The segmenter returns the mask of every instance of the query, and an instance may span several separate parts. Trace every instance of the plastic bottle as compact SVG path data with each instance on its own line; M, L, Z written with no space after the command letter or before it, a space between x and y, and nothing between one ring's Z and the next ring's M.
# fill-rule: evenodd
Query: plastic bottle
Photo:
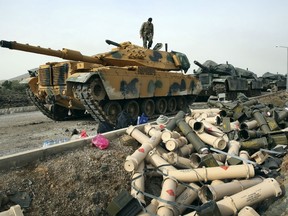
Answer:
M44 140L43 145L44 148L49 146L61 143L68 142L69 140L69 138L60 138L62 139L58 139L52 140L53 139L48 140Z

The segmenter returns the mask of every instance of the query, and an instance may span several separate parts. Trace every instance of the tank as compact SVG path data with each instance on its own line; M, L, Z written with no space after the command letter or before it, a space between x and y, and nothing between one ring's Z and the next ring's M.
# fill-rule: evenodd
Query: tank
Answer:
M286 89L286 76L281 74L277 74L269 72L267 72L263 74L261 78L263 86L263 91L266 91L270 89L277 88L277 90L282 90Z
M64 120L81 116L88 112L97 122L105 122L115 125L118 115L122 110L126 110L134 120L143 113L148 117L152 118L156 116L174 114L181 109L185 108L188 104L193 102L201 90L201 82L192 74L186 74L190 66L189 60L185 54L174 51L168 52L159 50L161 44L157 44L154 49L146 49L129 42L118 43L108 40L105 42L114 46L111 51L90 56L83 55L78 51L68 49L56 50L9 41L2 40L0 43L1 47L57 57L67 60L59 62L49 62L42 65L35 69L29 70L30 77L22 82L28 85L27 94L40 111L50 118L56 120Z
M198 100L207 100L211 95L216 96L221 93L225 93L228 100L233 100L237 98L237 94L241 92L248 96L260 95L262 87L261 85L261 81L257 80L254 73L250 71L234 67L233 65L227 63L225 64L217 64L215 61L207 60L202 64L197 61L193 62L199 67L194 73L201 82L202 86L202 90L199 95Z
M246 96L250 97L257 96L261 95L261 93L263 89L263 85L262 81L254 72L250 71L247 68L246 70L241 68L235 67L236 72L238 77L245 78L248 83L248 90L245 92Z

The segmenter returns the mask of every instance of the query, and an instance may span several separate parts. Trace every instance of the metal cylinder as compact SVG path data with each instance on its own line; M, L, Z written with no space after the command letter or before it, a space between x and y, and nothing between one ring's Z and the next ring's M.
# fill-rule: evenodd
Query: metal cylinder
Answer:
M231 140L228 145L228 154L230 154L226 157L226 161L228 164L234 164L235 165L235 162L233 163L233 160L235 160L233 157L229 155L231 155L233 155L238 156L239 154L239 150L241 146L239 142L235 140Z
M146 158L146 162L147 161L155 167L160 169L161 171L166 173L168 171L166 170L171 170L176 171L177 169L173 166L172 165L168 166L166 166L170 164L169 163L159 155L157 150L155 149L154 149L150 151Z
M180 138L176 139L172 138L167 141L166 140L165 147L168 148L166 149L170 151L174 151L179 148L180 148L186 144L187 144L187 140L184 136L181 140Z
M192 116L194 113L208 113L212 115L217 115L220 111L220 109L218 108L209 108L205 109L191 109Z
M189 144L185 145L177 150L177 153L181 156L186 157L190 155L195 150L193 145L192 144Z
M162 154L162 157L168 162L174 166L178 168L192 168L191 161L187 158L182 157L177 155L177 153L171 152L167 153Z
M131 136L139 142L141 143L148 142L150 138L143 133L134 126L133 127L132 125L128 127L126 131L127 134Z
M206 182L209 180L223 179L244 178L249 178L254 177L255 173L253 165L249 164L244 164L240 165L226 166L213 167L192 169L174 170L169 170L167 175L171 176L180 181L187 182L191 182L202 181Z
M214 153L212 154L213 156L216 160L224 163L226 160L226 156L227 155Z
M158 200L154 199L152 199L149 205L146 206L145 211L146 212L142 211L141 212L136 215L138 216L147 216L156 215L157 210L159 202L158 204Z
M256 177L251 179L238 181L239 180L234 180L228 183L226 183L220 184L215 186L207 185L202 186L198 193L200 200L204 203L212 200L217 201L221 199L225 196L229 196L239 192L245 189L253 186L262 182L264 178L258 177Z
M193 168L197 168L201 165L202 166L204 165L203 162L205 156L207 156L207 154L204 154L192 153L190 156L191 165ZM213 153L212 155L217 162L219 166L220 161L221 162L224 162L226 158L226 155L217 154Z
M129 131L131 136L137 140L137 141L141 141L141 145L142 144L132 155L129 156L128 155L124 164L124 167L126 171L131 172L137 169L139 165L145 158L149 152L151 150L157 146L161 141L161 132L159 131L153 136L150 138L137 129L134 128L133 130ZM128 130L130 128L129 126Z
M260 216L253 208L249 206L246 206L240 210L238 214L238 216Z
M204 132L204 124L202 123L203 122L195 121L192 128L195 132L200 133Z
M250 156L248 152L244 150L241 150L239 154L239 157L244 159L243 162L244 163L248 163L244 160L250 160Z
M188 116L185 117L185 121L192 129L194 127L194 123L197 121L193 118L194 117Z
M244 130L240 130L239 132L239 136L242 140L246 141L245 140L255 139L253 138L259 138L263 136L264 134L264 132L262 131L258 131L254 130L242 129Z
M143 193L138 193L138 191L140 191L144 192L145 190L145 179L143 173L145 165L144 161L142 161L139 165L137 169L133 174L132 177L132 179L136 179L132 182L131 187L131 195L137 199L143 204L145 205L146 204Z
M203 123L204 127L206 132L214 136L220 137L224 137L222 138L227 142L229 141L228 137L224 132L214 125L210 123L205 120L200 121Z
M288 116L288 110L284 109L283 110L279 112L275 112L275 119L278 123L279 122L287 118Z
M268 142L266 137L261 137L263 138L259 138L246 141L241 141L240 144L242 149L253 149L257 150L261 148L267 148L268 146Z
M185 117L185 113L184 111L180 111L174 116L175 117L171 119L166 126L166 129L172 131L177 127L177 123L176 125L177 120L182 119Z
M288 142L287 133L283 132L278 132L280 133L272 133L268 135L269 139L268 137L269 141L268 140L269 144L276 145L288 145Z
M150 136L152 136L157 132L155 131L159 131L161 130L159 126L157 125L146 124L145 126L144 124L144 132Z
M176 181L173 180L169 178L165 178L163 181L162 188L160 196L161 199L166 201L168 202L163 202L159 201L158 209L157 211L157 215L162 216L167 216L171 215L172 216L176 215L174 211L174 206L171 204L166 203L169 202L175 202L176 198L176 189L177 185Z
M259 103L257 99L251 99L242 103L243 106L248 106L249 107L253 105L255 105Z
M251 206L264 200L271 197L279 197L282 193L282 191L279 184L276 180L272 178L269 178L264 180L260 183L247 189L233 195L229 197L230 196L228 196L221 200L217 202L220 211L222 216L235 215L236 215L238 211L239 211L246 206Z
M164 143L165 143L170 139L176 139L180 138L181 135L176 131L163 130L165 131L162 132L161 138Z
M210 185L213 186L219 185L220 184L224 184L224 182L220 180L213 180Z
M205 121L208 122L213 125L220 125L221 123L221 118L218 114L217 116L209 117L205 118Z
M222 150L226 148L227 142L221 137L219 137L213 136L205 132L200 132L202 133L196 133L197 136L205 143L209 145L214 147L214 148Z
M257 122L260 128L263 132L267 134L267 133L271 132L271 131L267 123L267 122L264 117L260 112L259 110L254 110L252 113L253 116Z
M201 162L202 162L202 158L207 154L192 153L190 156L190 158L191 164L193 168L197 168L199 167Z
M219 113L220 117L232 117L233 115L233 111L231 110L222 109Z
M197 197L198 199L198 192L200 188L199 186L193 183L191 183L190 182L189 187L187 187L185 191L184 191L176 198L176 202L179 203L187 205L191 204ZM176 205L175 208L177 212L177 215L181 215L186 209L186 207L182 205Z
M179 119L177 122L177 124L179 128L182 132L189 142L189 143L193 144L194 147L197 152L200 153L208 152L208 148L206 146L201 140L195 133L191 128L183 119Z
M250 120L252 121L247 121L240 123L240 129L247 129L249 130L257 128L259 126L257 121L255 120Z

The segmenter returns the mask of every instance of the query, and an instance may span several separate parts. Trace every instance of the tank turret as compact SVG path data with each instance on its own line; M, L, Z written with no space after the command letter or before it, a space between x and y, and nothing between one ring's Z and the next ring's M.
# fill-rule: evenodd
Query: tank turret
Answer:
M201 82L203 88L199 96L199 99L208 99L210 95L216 96L221 93L225 93L227 99L232 100L237 98L237 94L241 92L246 94L248 96L256 96L261 94L261 90L262 86L261 84L253 72L238 68L236 68L232 65L227 62L224 64L218 64L210 60L207 60L202 64L197 61L193 62L199 67L194 73Z
M146 49L129 42L117 43L106 39L106 43L115 46L111 51L101 53L91 56L83 55L78 51L68 49L56 50L18 43L14 41L7 41L1 40L0 47L57 57L67 60L59 62L49 62L41 65L35 69L29 70L30 77L22 82L28 85L27 93L29 97L42 113L54 120L64 120L75 117L78 117L88 113L97 121L115 125L119 114L124 110L130 115L133 120L137 120L137 117L144 114L149 118L154 118L160 115L171 115L176 113L181 109L186 109L188 104L193 102L202 89L200 81L192 74L185 74L191 66L186 55L182 53L173 51L169 52L165 51L160 51L161 46L157 46L157 49Z

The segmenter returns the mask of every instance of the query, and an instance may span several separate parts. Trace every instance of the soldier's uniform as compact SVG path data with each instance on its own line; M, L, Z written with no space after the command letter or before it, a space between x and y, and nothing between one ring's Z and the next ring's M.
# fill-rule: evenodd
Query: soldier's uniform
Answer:
M152 46L153 41L154 29L152 22L152 18L149 18L148 21L143 23L140 30L140 36L142 37L143 41L143 46L144 48L148 48L148 49ZM147 41L148 43L148 47L147 46Z

